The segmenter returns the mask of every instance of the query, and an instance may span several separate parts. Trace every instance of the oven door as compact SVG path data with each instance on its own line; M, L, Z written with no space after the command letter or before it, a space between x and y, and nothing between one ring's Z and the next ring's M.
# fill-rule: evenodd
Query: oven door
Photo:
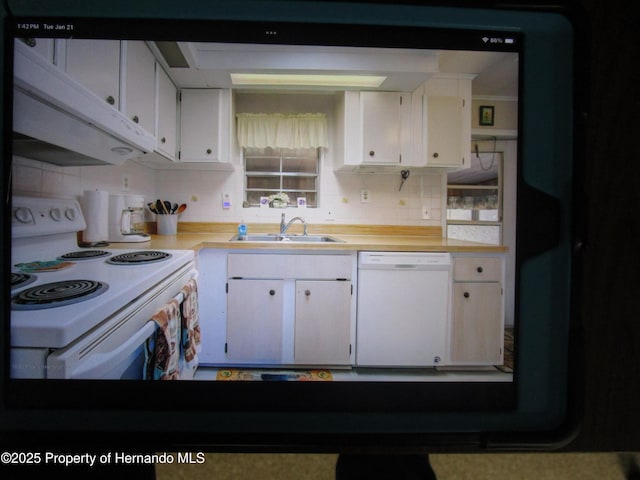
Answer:
M127 379L138 380L142 379L146 342L155 332L156 324L151 318L158 310L177 296L184 285L191 279L198 277L192 261L155 286L133 302L125 306L86 335L68 347L54 351L47 359L47 378L84 379Z

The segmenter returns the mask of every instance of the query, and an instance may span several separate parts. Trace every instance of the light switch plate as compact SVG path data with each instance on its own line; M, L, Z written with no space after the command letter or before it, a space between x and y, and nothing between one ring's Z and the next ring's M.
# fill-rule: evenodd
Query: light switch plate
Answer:
M223 209L227 209L231 208L232 203L231 200L231 194L227 192L223 192L225 193L222 193L222 207Z

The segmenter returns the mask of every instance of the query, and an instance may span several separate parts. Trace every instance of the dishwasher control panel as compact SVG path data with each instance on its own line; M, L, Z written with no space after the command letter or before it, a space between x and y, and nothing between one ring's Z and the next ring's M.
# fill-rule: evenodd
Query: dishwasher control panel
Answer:
M359 252L358 261L359 268L375 268L376 266L390 268L416 268L430 266L449 266L451 263L451 257L450 253L438 252Z

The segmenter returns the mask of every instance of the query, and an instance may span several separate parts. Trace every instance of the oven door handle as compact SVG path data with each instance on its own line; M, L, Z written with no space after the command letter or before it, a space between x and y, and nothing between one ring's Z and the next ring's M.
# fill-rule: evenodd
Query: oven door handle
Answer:
M114 349L104 353L97 353L92 355L82 364L82 368L73 372L73 378L100 378L106 373L113 368L113 363L122 358L125 358L134 352L155 332L157 325L155 321L150 320L137 332L126 341Z

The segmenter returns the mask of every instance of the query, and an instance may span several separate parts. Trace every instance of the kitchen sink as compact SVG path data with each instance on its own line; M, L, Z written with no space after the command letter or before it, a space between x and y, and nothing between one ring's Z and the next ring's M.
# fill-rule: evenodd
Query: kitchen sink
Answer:
M228 241L266 242L285 242L308 243L344 243L344 241L331 236L321 235L292 235L270 234L250 234L245 236L235 235Z

